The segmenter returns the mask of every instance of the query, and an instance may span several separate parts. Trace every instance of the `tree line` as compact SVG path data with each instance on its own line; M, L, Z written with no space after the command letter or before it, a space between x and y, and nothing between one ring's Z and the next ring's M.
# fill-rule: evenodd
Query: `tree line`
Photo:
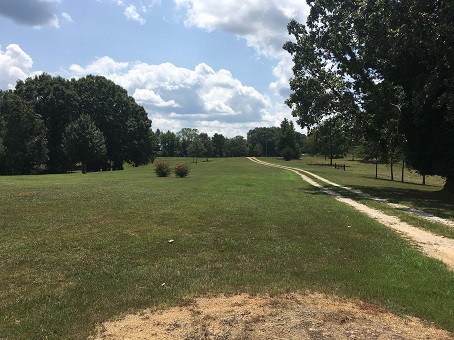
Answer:
M144 108L136 103L125 89L104 77L90 75L76 80L42 74L22 81L18 81L14 90L0 91L0 175L40 173L64 173L75 169L80 166L83 173L90 171L122 170L125 162L136 166L143 165L153 161L156 156L176 156L197 158L259 156L283 156L287 159L299 158L304 144L305 136L295 131L293 123L285 119L279 127L253 129L248 132L247 139L242 136L228 138L216 133L211 137L204 133L199 133L197 129L185 128L177 133L172 132L152 131L151 122Z
M295 131L293 123L285 118L279 127L259 127L249 130L246 138L240 135L230 138L225 137L221 134L217 133L210 137L207 133L199 133L198 129L188 128L183 128L177 133L170 131L164 132L157 129L155 133L155 137L157 142L157 152L159 156L166 157L193 157L195 162L200 158L234 157L257 156L281 156L287 159L299 159L304 147L305 135Z
M337 141L346 140L346 145L355 145L361 148L366 158L378 162L388 162L391 166L399 160L416 170L422 175L438 175L446 178L445 190L454 190L454 2L446 0L365 1L351 0L336 1L317 0L307 1L311 8L306 24L291 21L287 28L293 39L283 46L294 58L293 76L290 82L291 93L286 103L292 110L292 115L298 118L298 124L309 129L308 144L315 146L314 140L325 140L325 153L336 153Z
M19 80L14 90L0 91L0 174L28 174L34 172L63 173L75 168L76 164L81 164L83 172L103 170L121 170L125 162L137 166L148 163L154 159L154 138L146 111L121 87L104 77L91 75L83 78L67 80L61 77L52 77L46 73L23 81Z

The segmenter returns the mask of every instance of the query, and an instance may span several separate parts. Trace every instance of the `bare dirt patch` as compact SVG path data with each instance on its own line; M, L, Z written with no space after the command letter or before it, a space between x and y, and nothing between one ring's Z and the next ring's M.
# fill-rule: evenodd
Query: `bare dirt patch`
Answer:
M99 328L95 340L127 339L272 339L454 339L453 335L445 331L424 324L416 318L399 317L377 306L361 302L331 297L317 293L309 294L288 294L274 297L241 295L198 298L191 303L182 307L176 307L161 311L147 310L137 314L127 316L120 320L105 323Z

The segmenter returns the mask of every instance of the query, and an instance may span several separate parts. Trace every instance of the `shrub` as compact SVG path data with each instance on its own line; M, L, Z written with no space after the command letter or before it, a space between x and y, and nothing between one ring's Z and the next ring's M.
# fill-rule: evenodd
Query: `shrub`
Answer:
M156 165L155 172L158 177L166 177L170 175L171 173L170 163L160 162L162 161L157 161Z
M189 166L185 164L176 164L175 167L174 171L176 176L179 177L186 177L189 173Z

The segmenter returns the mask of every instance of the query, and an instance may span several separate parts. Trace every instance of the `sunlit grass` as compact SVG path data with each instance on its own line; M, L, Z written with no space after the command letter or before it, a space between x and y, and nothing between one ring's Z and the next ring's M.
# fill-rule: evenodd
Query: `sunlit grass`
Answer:
M313 290L353 297L380 304L396 312L415 315L450 330L454 330L454 290L454 274L438 261L425 257L392 231L304 183L298 176L290 172L259 165L244 159L217 159L192 165L188 178L155 177L153 165L116 172L81 174L0 177L0 217L0 338L16 339L61 338L83 339L93 332L98 323L125 313L152 306L161 307L179 304L195 296L216 293L272 293ZM171 159L172 164L191 161L187 159Z

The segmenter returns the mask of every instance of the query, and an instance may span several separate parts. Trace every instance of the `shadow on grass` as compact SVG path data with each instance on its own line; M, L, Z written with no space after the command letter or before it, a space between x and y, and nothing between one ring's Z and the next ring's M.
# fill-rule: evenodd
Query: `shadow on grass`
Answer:
M415 208L440 217L448 219L454 219L454 194L442 190L436 191L428 191L409 188L403 188L383 186L379 188L357 185L350 185L350 187L373 196L387 200L392 203L397 203L407 205L409 204ZM313 195L320 194L325 194L319 189L312 187L310 188L304 188L305 191ZM330 187L330 189L335 190L335 188Z

